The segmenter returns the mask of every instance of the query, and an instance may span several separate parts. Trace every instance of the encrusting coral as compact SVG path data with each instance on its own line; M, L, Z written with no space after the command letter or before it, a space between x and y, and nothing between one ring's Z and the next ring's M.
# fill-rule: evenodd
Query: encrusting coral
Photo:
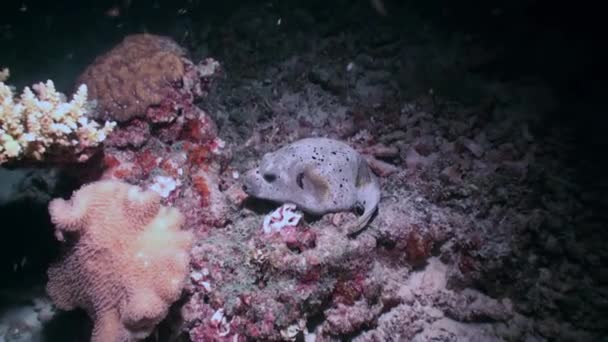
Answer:
M147 337L158 323L167 315L170 305L180 297L189 270L190 250L193 240L192 232L180 229L185 219L178 209L162 206L159 195L153 191L142 191L139 187L119 181L105 180L88 184L75 192L70 200L55 199L48 205L51 218L56 227L56 236L61 242L74 235L75 241L64 258L49 268L47 290L53 301L60 309L84 308L94 321L94 325L91 342L134 341Z
M80 86L71 101L67 102L65 96L56 90L53 82L49 80L45 83L38 83L31 88L27 86L20 96L16 96L13 89L3 82L10 76L7 68L0 72L0 164L15 159L26 158L42 160L50 151L58 155L66 151L75 156L78 161L84 161L89 158L91 154L90 149L99 145L114 128L115 123L107 121L103 127L88 118L89 107L87 101L87 88L85 84Z

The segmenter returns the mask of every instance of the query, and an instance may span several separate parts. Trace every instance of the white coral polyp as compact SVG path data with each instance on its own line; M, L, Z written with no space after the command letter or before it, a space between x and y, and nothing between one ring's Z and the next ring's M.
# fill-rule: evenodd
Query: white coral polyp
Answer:
M68 134L72 132L72 130L68 125L61 123L55 123L51 125L51 129L59 133Z
M173 178L169 177L161 176L157 176L154 180L154 184L151 185L149 189L158 193L161 197L165 198L169 196L172 191L176 189L178 184Z
M6 142L3 142L3 147L6 154L10 157L14 157L20 154L21 150L21 149L20 145L16 141L11 138L10 137L10 141L8 138Z

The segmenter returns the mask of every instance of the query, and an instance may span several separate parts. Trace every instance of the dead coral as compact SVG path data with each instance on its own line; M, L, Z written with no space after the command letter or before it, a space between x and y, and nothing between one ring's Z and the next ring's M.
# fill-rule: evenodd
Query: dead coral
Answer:
M145 338L166 315L171 304L179 298L188 272L189 252L193 238L191 232L179 230L185 219L177 209L161 206L159 196L153 191L141 191L138 187L117 181L100 181L87 185L75 192L70 200L56 199L49 204L51 219L56 226L56 237L63 242L65 234L75 233L76 242L61 261L49 267L47 290L53 301L60 308L66 310L84 308L95 322L91 341L132 341Z

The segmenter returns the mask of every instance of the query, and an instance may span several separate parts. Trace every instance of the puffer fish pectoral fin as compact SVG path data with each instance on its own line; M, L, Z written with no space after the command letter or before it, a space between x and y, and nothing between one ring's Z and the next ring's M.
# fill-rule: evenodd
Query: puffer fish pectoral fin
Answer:
M306 168L298 177L298 184L307 192L313 195L314 198L319 201L323 201L329 193L330 188L327 179L318 174L314 169L310 168Z
M367 163L363 160L362 159L359 163L357 171L356 182L356 187L359 188L371 182L373 177L372 172Z

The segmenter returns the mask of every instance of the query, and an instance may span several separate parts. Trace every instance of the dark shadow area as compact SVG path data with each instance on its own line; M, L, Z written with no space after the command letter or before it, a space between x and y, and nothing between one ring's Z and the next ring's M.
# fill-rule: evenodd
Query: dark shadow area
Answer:
M46 205L30 201L8 203L10 204L0 207L0 217L2 217L3 237L2 249L0 247L0 271L3 289L21 289L44 282L46 270L50 261L58 256L58 244L54 243L53 229L48 216Z
M42 333L46 341L84 342L90 340L90 335L92 328L92 323L83 310L75 310L68 312L60 312L54 316L52 320L45 324Z
M367 29L377 30L389 40L400 37L415 24L421 30L426 29L422 24L407 21L414 11L423 20L442 30L439 34L446 36L458 35L471 42L481 45L494 56L472 70L485 77L502 81L525 81L529 79L539 79L552 86L560 102L557 110L545 114L545 127L560 123L576 130L581 144L592 146L606 145L602 132L608 127L602 95L606 69L604 65L607 55L602 43L601 10L592 3L568 5L546 1L503 1L490 3L477 0L456 3L445 1L385 1L390 16L381 18L364 0L327 2L315 1L268 1L260 6L271 6L278 17L295 17L284 24L286 29L317 30L314 26L306 27L306 20L297 20L297 11L304 9L311 11L316 19L332 23L330 31L349 30L358 25L368 25ZM168 35L187 46L192 43L201 43L192 35L203 26L221 28L222 22L239 8L252 2L235 0L218 2L192 1L95 1L85 3L73 0L49 1L6 1L0 14L0 41L4 42L0 57L1 64L10 66L13 76L12 81L19 89L35 80L53 79L59 89L67 92L73 87L76 76L98 55L120 41L127 33L148 32ZM208 45L213 55L221 55L221 47L211 40ZM109 13L117 8L119 15L114 16ZM242 32L243 36L256 34L252 32ZM253 17L243 19L255 21Z

